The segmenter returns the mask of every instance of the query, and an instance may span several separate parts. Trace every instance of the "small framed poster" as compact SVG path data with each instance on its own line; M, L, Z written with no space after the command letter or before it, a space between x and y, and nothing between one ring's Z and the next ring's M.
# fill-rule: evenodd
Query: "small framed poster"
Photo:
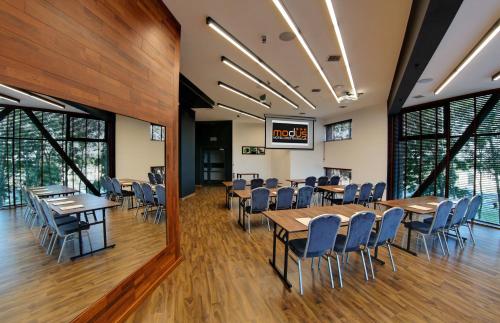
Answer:
M242 154L245 155L265 155L265 147L251 146L242 146Z

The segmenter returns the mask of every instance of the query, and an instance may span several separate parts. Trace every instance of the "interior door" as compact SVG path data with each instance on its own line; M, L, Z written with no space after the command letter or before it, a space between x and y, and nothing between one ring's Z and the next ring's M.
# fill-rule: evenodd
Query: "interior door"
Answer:
M223 148L211 148L203 150L202 173L203 184L217 184L224 180L225 176L225 152Z

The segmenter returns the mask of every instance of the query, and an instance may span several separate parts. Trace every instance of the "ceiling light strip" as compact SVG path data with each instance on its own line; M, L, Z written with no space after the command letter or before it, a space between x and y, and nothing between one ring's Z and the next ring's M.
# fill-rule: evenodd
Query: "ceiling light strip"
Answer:
M356 99L358 96L354 83L353 78L348 59L343 40L341 34L340 29L333 6L333 0L325 0L328 11L331 19L341 52L349 79L353 95Z
M492 77L492 81L496 81L500 79L500 71L498 72L494 75Z
M16 98L12 98L12 97L6 95L0 94L0 99L1 99L11 102L16 103L20 103L20 100Z
M309 57L311 61L316 68L325 83L337 102L338 104L340 101L333 88L316 58L315 57L310 48L307 44L300 31L288 13L283 5L280 0L273 0L274 4L290 28L294 33Z
M267 104L262 102L254 97L247 94L235 88L220 81L219 80L218 85L221 87L232 92L241 96L247 99L264 107L268 109L269 109L272 107Z
M217 106L223 109L224 109L240 114L256 119L263 122L265 121L265 119L248 113L242 111L226 105L219 103L217 103Z
M255 83L261 86L281 99L291 106L295 109L298 109L298 105L293 102L283 95L271 87L269 86L263 81L259 79L244 69L224 56L220 58L222 62L233 69L249 79Z
M206 20L207 25L228 41L237 48L248 57L255 62L262 68L290 90L293 93L306 103L311 109L316 109L315 105L311 103L308 99L299 92L282 77L276 72L254 53L247 47L239 41L231 34L216 22L210 17L207 17Z
M437 96L468 64L488 45L500 31L500 18L475 47L458 66L433 93Z
M44 98L38 95L24 91L5 85L0 83L0 87L2 87L13 91L17 93L25 95L45 103L58 108L64 109L66 107L62 104L60 104Z

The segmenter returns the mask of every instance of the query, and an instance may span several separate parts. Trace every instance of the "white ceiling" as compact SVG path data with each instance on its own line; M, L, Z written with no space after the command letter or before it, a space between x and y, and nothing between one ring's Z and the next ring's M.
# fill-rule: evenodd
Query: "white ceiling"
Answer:
M357 102L338 104L333 97L297 40L282 42L278 37L281 32L289 30L285 22L270 0L235 0L231 1L217 0L164 0L166 5L181 24L181 72L215 101L261 116L267 113L286 115L297 115L303 111L308 116L323 118L347 111L386 103L405 31L412 0L386 0L382 1L362 0L334 0L334 6L347 52L357 90L364 93ZM325 61L329 55L341 55L324 0L283 0L284 3L333 85L346 85L345 90L350 90L347 74L343 62L333 63ZM317 106L317 111L312 109L219 35L207 26L205 20L207 16L211 17L253 51L290 83L299 86L298 90ZM298 112L274 95L266 91L220 62L221 55L227 57L264 81L269 81L270 85L301 107ZM265 93L272 104L272 109L268 110L217 86L218 80L231 85L255 97ZM236 118L236 114L219 108L197 110L196 120L231 120ZM267 35L267 44L261 44L261 35ZM311 93L312 88L321 88L321 93ZM346 109L338 109L339 105L348 105Z
M48 99L56 102L65 105L65 109L62 109L43 102L27 95L16 92L12 90L0 87L0 94L3 94L13 98L19 99L21 103L16 103L9 101L0 98L0 108L4 104L8 105L28 107L43 109L69 112L82 113L86 114L86 113L72 106L62 102L54 98L40 94L37 94Z
M500 38L499 34L486 46L452 82L447 85L439 95L433 95L434 91L461 62L495 23L500 16L500 0L464 0L457 14L437 49L422 74L421 79L432 78L430 83L417 83L404 105L406 107L433 101L500 87L500 81L493 82L490 77L500 70ZM421 94L425 97L418 99L413 97Z

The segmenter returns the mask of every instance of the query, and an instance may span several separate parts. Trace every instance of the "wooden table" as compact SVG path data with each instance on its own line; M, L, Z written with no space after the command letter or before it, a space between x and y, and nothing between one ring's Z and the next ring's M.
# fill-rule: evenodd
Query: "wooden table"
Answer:
M323 193L321 198L322 200L321 202L323 207L324 204L325 196L324 192L325 193L330 193L332 196L332 200L333 198L335 193L343 194L345 189L345 185L326 185L322 186L317 186L318 191Z
M85 253L83 253L82 239L81 232L81 227L78 228L79 250L79 254L70 258L73 260L109 248L115 247L115 244L109 245L107 243L106 228L106 209L115 207L120 205L119 203L89 194L82 194L69 197L64 201L73 201L75 203L56 206L49 202L48 203L53 211L60 216L68 216L73 214L77 215L79 224L81 220L81 214L87 212L94 212L102 209L102 221L96 221L90 224L91 225L102 224L103 228L103 235L104 247L102 248ZM83 205L83 207L74 209L65 210L60 208L79 204Z
M224 181L221 183L225 186L226 200L226 208L230 209L231 208L230 193L232 189L233 183L233 181ZM283 183L278 183L278 187L280 187L282 184ZM250 183L247 183L246 186L250 186ZM266 184L266 183L264 180L264 188Z
M300 184L305 184L306 180L304 179L286 179L286 181L290 182L290 186L292 186L296 187ZM317 180L316 181L317 183Z
M252 190L247 188L248 189L242 190L233 190L233 194L238 197L239 201L238 202L239 207L238 220L238 224L243 228L241 229L245 230L245 224L244 209L246 201L250 200L251 198L251 194ZM270 198L272 198L276 197L279 188L273 188L268 190L270 190ZM296 189L294 193L295 196L298 192L298 190Z
M124 179L119 179L119 181L122 187L131 187L133 182L136 182L141 184L144 183L149 183L149 181L126 178L122 178Z
M289 244L289 233L295 233L304 232L308 230L307 226L296 220L296 218L313 218L319 215L326 214L337 214L349 218L358 212L368 211L376 213L377 227L378 230L378 221L381 218L383 211L370 209L361 205L353 204L348 205L341 205L314 207L299 209L272 211L266 211L262 213L273 223L273 255L269 262L272 267L288 288L292 288L292 284L287 280ZM276 241L279 240L285 245L284 258L284 264L283 273L276 265ZM374 260L384 263L377 258L378 252L376 247ZM342 221L341 226L347 226L349 221ZM281 228L278 233L278 227Z
M403 221L407 219L409 222L413 221L413 214L428 214L434 216L438 203L447 199L442 197L430 196L423 196L421 197L409 198L396 200L378 201L377 204L386 206L387 207L399 207L405 209L405 216ZM407 242L406 247L397 245L395 244L394 246L416 256L418 254L410 249L411 234L412 230L409 226L408 228ZM420 209L411 206L418 206L427 208L426 210Z
M61 185L48 185L50 186L37 187L27 188L27 191L29 191L40 198L46 198L56 196L64 196L71 195L75 193L78 193L79 191L69 187Z

